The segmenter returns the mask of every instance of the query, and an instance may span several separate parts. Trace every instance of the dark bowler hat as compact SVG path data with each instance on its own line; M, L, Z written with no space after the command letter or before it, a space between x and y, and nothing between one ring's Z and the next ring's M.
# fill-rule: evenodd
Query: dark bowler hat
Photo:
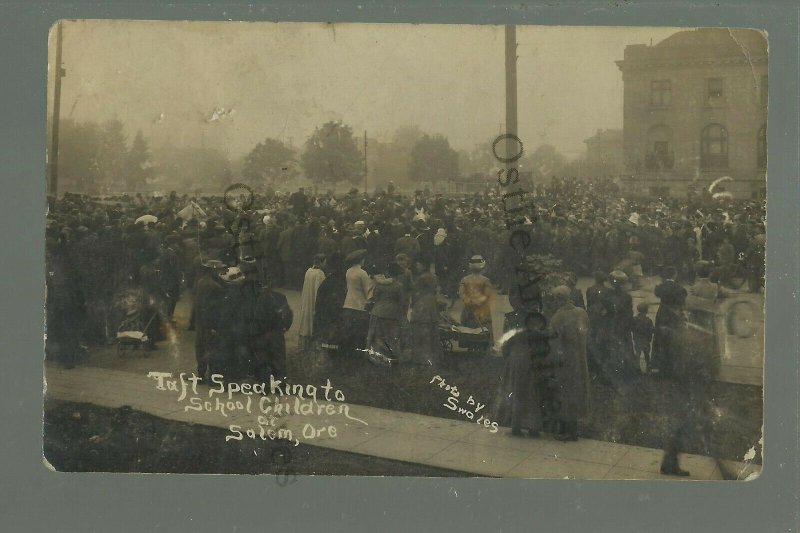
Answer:
M628 278L627 274L619 270L615 270L610 273L609 276L613 282L622 283L627 282Z
M366 250L362 249L358 249L348 254L345 259L345 263L351 266L357 263L363 259L366 254Z
M252 274L258 271L256 260L253 258L245 258L240 261L238 265L241 271L245 274Z

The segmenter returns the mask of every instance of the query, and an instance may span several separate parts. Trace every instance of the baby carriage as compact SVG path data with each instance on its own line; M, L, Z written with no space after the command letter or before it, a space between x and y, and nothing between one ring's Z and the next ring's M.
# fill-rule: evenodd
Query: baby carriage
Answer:
M144 290L133 288L121 290L114 298L114 311L118 314L119 324L114 341L117 347L117 355L121 357L128 351L141 349L143 355L147 355L149 350L153 348L153 338L148 333L157 314L156 310L145 304L144 297Z
M475 328L465 326L458 324L446 311L440 311L440 321L437 327L443 351L447 354L454 354L458 352L465 352L478 355L489 353L492 344L490 332L487 326L482 326Z

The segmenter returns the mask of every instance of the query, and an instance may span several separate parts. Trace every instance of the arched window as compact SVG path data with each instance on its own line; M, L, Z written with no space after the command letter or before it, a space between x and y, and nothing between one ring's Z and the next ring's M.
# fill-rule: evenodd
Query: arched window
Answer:
M703 129L701 133L701 168L706 169L718 169L727 168L728 164L728 133L724 126L717 124L710 124Z
M758 133L757 142L757 168L762 169L766 169L767 165L767 135L766 124L760 128Z

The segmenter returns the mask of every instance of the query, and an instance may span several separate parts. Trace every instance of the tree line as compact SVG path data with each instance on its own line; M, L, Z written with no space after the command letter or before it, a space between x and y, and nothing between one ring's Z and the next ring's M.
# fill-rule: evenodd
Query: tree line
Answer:
M330 121L316 128L299 151L277 139L266 137L241 158L231 161L223 151L210 147L179 147L166 143L159 148L151 150L141 131L137 131L130 144L121 121L115 119L100 123L62 120L59 159L60 189L90 193L151 191L172 189L190 192L215 190L232 181L241 181L259 189L281 188L302 174L308 180L315 184L331 186L337 183L363 184L365 169L368 174L370 188L385 188L391 180L399 187L410 187L421 183L444 183L466 179L489 179L497 166L491 150L492 138L476 145L473 151L453 149L445 136L424 132L415 126L398 127L390 141L367 138L367 159L365 168L363 137L356 135L351 126L339 121ZM521 169L529 171L536 182L546 181L552 176L574 176L599 170L586 168L584 160L569 161L551 145L541 145L518 162Z
M116 119L109 120L101 124L94 122L77 122L71 119L61 120L58 162L60 186L61 190L73 190L94 193L110 190L124 190L137 191L145 188L148 179L153 175L152 158L148 145L141 131L138 130L129 146L122 122Z

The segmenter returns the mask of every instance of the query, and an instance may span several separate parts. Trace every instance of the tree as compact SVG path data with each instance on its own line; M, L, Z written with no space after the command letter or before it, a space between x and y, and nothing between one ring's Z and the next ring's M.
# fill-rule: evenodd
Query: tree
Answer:
M529 156L521 158L519 166L524 170L531 171L535 183L549 182L553 176L558 177L564 177L564 173L567 168L567 160L554 146L547 144L538 146Z
M257 144L245 157L242 169L242 174L246 181L253 185L258 185L268 182L270 186L274 186L276 179L294 177L297 173L293 164L295 160L295 151L278 140L268 138Z
M63 119L60 128L59 157L59 188L64 191L87 193L94 193L98 191L100 183L99 167L97 160L101 144L102 134L100 126L94 122L78 123L71 119Z
M153 174L150 151L148 146L141 131L137 131L130 150L128 154L127 177L126 189L132 192L136 192L144 190L147 185L147 181Z
M369 170L370 174L369 181L373 185L386 187L391 180L396 186L407 183L409 157L409 153L404 151L395 142L383 143L370 140L369 149Z
M472 163L469 152L463 149L457 151L458 156L458 160L459 170L464 174L473 172Z
M419 127L406 125L397 128L394 135L393 142L398 148L400 150L409 154L418 141L424 136L424 132Z
M496 138L492 137L487 139L482 143L476 145L469 155L470 163L470 167L462 169L462 173L469 174L495 174L495 171L504 167L504 163L499 162L492 149ZM497 156L505 157L505 150L502 142L496 146Z
M97 159L98 165L103 187L106 191L117 190L124 188L126 166L128 161L128 153L126 139L123 129L123 124L117 118L104 123L102 127L102 138Z
M409 167L411 151L416 143L425 134L416 126L403 126L396 129L392 142L379 142L370 140L369 161L370 183L387 187L390 180L397 186L402 188L406 186L409 180Z
M446 138L440 135L429 136L425 134L412 148L409 166L409 175L413 180L436 181L446 181L458 178L459 168L458 153L450 147L449 142Z
M219 194L232 182L231 164L226 155L218 149L207 147L177 147L167 144L158 149L154 155L156 161L159 176L157 180L158 186L179 191L194 192L201 191Z
M363 176L363 155L359 149L351 127L339 122L331 121L316 129L305 143L305 150L301 157L301 165L307 178L315 182L327 182L348 181L356 184Z

